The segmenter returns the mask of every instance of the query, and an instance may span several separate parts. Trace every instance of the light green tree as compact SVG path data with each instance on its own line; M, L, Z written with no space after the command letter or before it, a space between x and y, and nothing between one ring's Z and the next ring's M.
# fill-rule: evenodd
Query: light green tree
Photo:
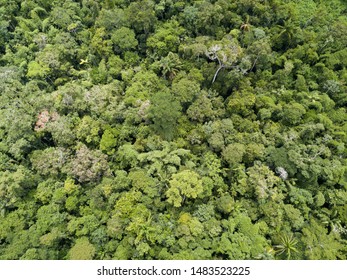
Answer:
M193 171L189 170L185 170L173 175L171 180L169 182L169 187L167 191L166 190L167 201L175 207L180 207L184 202L185 198L191 198L196 199L203 191L202 181L197 173Z
M75 244L69 251L67 257L71 260L91 260L95 254L95 248L89 241L87 237L83 237L79 239L77 239Z

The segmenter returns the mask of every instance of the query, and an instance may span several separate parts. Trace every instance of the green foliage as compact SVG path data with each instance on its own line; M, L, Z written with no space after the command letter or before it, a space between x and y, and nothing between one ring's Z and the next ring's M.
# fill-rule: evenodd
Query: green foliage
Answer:
M89 144L97 144L100 142L100 138L99 134L101 130L100 123L99 121L95 121L94 119L89 116L84 116L81 120L77 128L76 129L76 135L78 140L83 141Z
M138 41L136 40L134 31L126 27L122 27L122 28L116 30L112 33L111 38L111 39L114 44L116 50L120 52L133 49L138 45Z
M71 260L91 260L93 257L95 253L95 247L89 242L88 238L84 237L81 238L76 240L76 242L74 246L69 250L68 254L68 258Z
M1 201L0 206L0 210L3 214L7 208L11 208L18 204L21 198L29 191L32 186L33 182L32 174L29 173L31 172L20 165L17 170L13 172L7 171L1 172L0 178L0 195Z
M189 170L185 170L173 175L171 180L169 182L169 188L166 193L167 198L169 203L176 207L180 207L186 198L197 198L203 191L202 181L197 173Z
M246 174L248 175L247 182L247 186L253 189L255 194L258 201L261 201L270 197L274 199L278 195L278 191L277 186L280 182L280 178L275 175L267 166L257 164L249 168L248 167Z
M217 252L222 253L227 255L229 259L245 259L256 258L261 254L266 251L267 243L264 237L259 234L259 224L253 225L250 218L244 215L238 215L235 219L231 218L222 222L223 227L228 231L224 232L218 242Z
M309 225L303 229L303 235L301 239L304 247L304 251L303 252L306 259L314 260L323 259L328 259L332 260L340 258L341 250L343 250L343 246L340 246L338 241L336 240L337 236L333 234L328 234L326 229L320 225L317 221L311 219Z
M222 155L223 159L228 162L230 166L235 166L236 164L241 162L244 154L245 153L245 149L244 145L239 143L234 143L236 144L230 144L223 150Z
M179 103L175 100L171 94L167 92L159 92L152 97L151 101L151 105L149 109L149 116L151 120L152 118L154 131L166 139L171 139L174 137L177 127L178 119L180 116L181 107Z
M347 214L347 85L347 38L346 1L283 0L265 1L242 0L195 1L151 0L138 1L118 0L94 1L0 0L0 259L318 259L346 259Z
M112 131L114 130L106 129L103 134L100 141L100 148L102 151L106 151L109 154L114 154L115 150L113 149L117 144L117 140L115 137L115 132Z
M293 104L288 104L284 106L283 111L283 120L289 125L294 125L300 123L302 117L305 113L306 111L304 107L301 104L297 103L291 103Z
M164 23L161 27L158 28L154 34L147 39L147 45L149 49L153 51L157 55L162 56L166 56L170 52L176 53L179 45L180 40L180 36L185 30L181 27L177 21L169 21Z
M61 148L55 148L51 147L44 150L37 150L32 153L31 158L31 162L34 169L40 172L40 174L44 175L57 176L62 170L67 161L68 156L67 151Z
M172 91L176 98L182 103L191 103L192 100L199 94L200 88L199 84L196 82L188 78L184 78L180 79L177 79L173 82L172 87Z
M255 102L256 98L254 94L247 92L236 92L230 99L228 103L228 107L227 107L230 112L239 114L245 116L249 115L251 112L250 108L251 109L255 104Z

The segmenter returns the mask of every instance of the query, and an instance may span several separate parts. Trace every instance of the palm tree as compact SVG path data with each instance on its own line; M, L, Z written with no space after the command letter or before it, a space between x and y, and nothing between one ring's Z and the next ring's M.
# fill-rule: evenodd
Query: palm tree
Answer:
M283 25L277 25L278 29L279 27L279 32L275 35L274 39L278 39L281 38L282 44L283 44L287 46L287 48L295 44L295 39L299 31L298 27L290 20L290 19L286 21L285 20Z
M240 28L240 29L244 31L249 32L251 28L251 24L249 22L249 15L246 16L246 21L243 23L242 24Z
M280 236L280 244L276 245L275 247L275 251L277 255L281 255L285 256L287 260L291 259L293 253L297 253L296 245L298 242L291 232L289 235L285 234L285 235Z
M174 78L179 71L181 69L182 65L178 56L178 55L171 52L165 57L161 58L160 62L160 66L162 71L163 76L171 80Z

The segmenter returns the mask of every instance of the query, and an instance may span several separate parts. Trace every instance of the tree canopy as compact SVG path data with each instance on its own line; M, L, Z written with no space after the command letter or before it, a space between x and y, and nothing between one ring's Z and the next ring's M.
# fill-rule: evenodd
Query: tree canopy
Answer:
M191 1L165 0L110 0L106 1L76 0L49 1L43 0L0 0L0 259L347 259L347 3L342 0L265 0L213 0Z

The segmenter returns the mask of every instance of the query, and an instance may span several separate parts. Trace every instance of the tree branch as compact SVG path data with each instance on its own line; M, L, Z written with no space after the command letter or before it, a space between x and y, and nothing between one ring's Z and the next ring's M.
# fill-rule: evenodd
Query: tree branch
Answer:
M214 83L220 70L225 67L222 63L218 68L217 71L216 71L212 81L212 83Z

